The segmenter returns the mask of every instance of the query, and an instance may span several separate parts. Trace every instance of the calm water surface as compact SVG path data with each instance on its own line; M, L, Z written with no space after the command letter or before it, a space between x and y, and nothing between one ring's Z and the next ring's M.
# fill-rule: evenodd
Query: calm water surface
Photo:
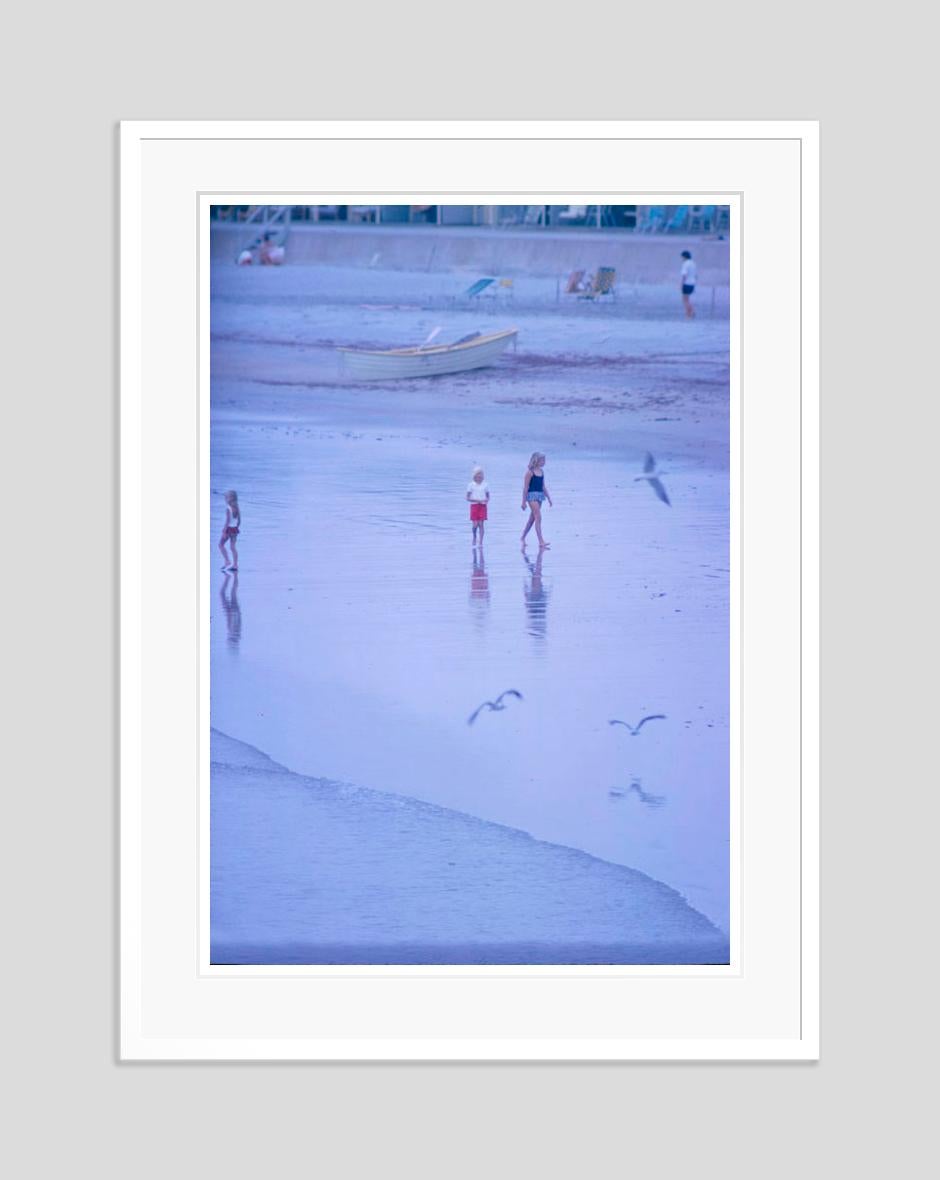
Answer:
M544 511L549 550L520 549L520 491L527 455L484 432L454 442L424 430L341 430L304 422L213 414L212 486L238 488L244 516L239 577L224 576L213 560L211 640L212 724L299 772L415 796L637 868L679 890L695 908L728 929L728 472L681 462L666 479L674 504L668 509L634 479L637 455L620 450L550 454L546 474L556 507ZM475 462L484 464L492 498L483 552L471 550L465 488ZM512 687L524 697L466 724L477 705ZM610 718L635 722L647 713L665 713L634 737ZM224 513L221 496L213 496L213 545Z

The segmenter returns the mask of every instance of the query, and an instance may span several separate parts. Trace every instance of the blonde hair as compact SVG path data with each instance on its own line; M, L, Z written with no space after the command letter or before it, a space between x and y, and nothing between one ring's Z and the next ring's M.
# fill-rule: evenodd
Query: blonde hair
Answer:
M473 467L472 474L472 478L475 478L477 474L484 475L484 469L480 465Z
M539 452L533 452L528 464L528 468L531 472L534 468L543 464L546 458L544 454Z
M233 490L230 490L225 493L225 499L236 518L240 519L240 508L239 506L237 492Z

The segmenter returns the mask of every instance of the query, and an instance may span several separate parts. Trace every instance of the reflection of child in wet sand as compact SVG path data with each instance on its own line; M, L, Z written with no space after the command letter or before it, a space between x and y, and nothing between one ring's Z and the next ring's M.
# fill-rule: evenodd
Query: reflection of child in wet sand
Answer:
M525 546L527 534L534 524L540 548L550 547L544 540L541 529L541 505L546 499L551 507L552 500L544 480L544 467L547 456L535 451L530 459L524 481L522 497L522 509L530 508L530 515L521 537L523 547Z
M483 468L478 466L473 469L471 481L467 489L466 498L470 503L470 517L472 530L473 546L477 546L477 532L479 529L479 543L482 548L484 532L484 523L487 519L487 507L490 496L488 485L485 481Z
M226 617L228 643L234 647L238 647L241 635L241 614L238 599L238 576L237 571L233 573L227 572L220 590L220 596L222 607Z
M526 610L529 617L529 633L538 638L544 638L546 633L548 593L543 585L542 572L544 549L540 548L534 564L524 552L523 557L530 574L529 584L524 587L524 595Z
M481 550L473 554L473 566L470 585L470 595L471 599L488 603L490 597L488 577L486 572L484 558Z
M240 510L236 491L225 492L226 510L226 516L218 546L221 552L225 563L222 568L237 571L238 567L238 556L235 542L240 530ZM230 563L226 548L226 544L230 545L232 557Z

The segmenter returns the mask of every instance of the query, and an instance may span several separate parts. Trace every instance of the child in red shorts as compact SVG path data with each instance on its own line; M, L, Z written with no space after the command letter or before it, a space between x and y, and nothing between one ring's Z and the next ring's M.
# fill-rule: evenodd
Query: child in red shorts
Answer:
M484 529L484 523L487 518L487 507L490 496L488 485L485 481L483 468L478 466L473 469L471 481L467 489L466 498L470 505L470 515L473 543L473 548L477 547L477 533L479 529L479 547L482 548Z

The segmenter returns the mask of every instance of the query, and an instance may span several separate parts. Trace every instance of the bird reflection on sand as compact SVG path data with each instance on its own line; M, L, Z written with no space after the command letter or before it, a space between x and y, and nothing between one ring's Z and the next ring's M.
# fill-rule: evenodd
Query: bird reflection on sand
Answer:
M641 803L653 808L658 808L666 804L666 797L646 792L642 787L641 780L633 778L628 788L611 788L609 792L610 798L623 798L630 792L635 793Z
M659 807L665 804L666 800L665 796L653 794L647 792L643 790L640 780L635 778L631 781L629 789L636 794L640 801L646 805L652 807Z

